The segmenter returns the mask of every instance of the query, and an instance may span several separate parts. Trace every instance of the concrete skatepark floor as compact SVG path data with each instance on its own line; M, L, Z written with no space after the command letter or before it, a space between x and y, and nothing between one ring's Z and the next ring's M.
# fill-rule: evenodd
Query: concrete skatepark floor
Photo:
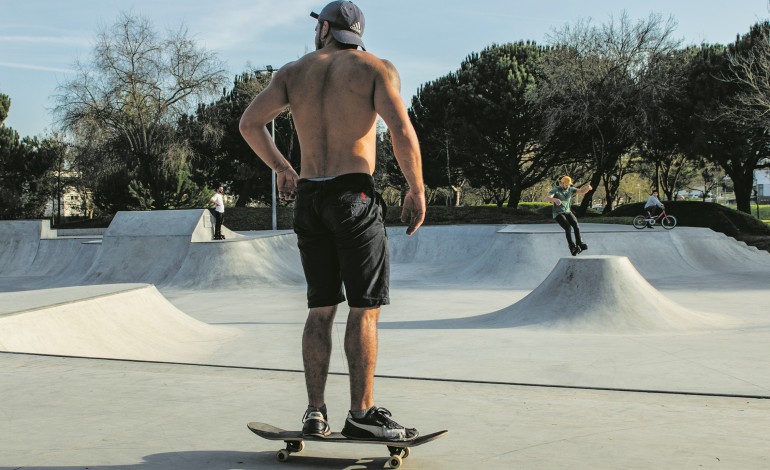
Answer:
M409 238L398 228L389 228L393 268L391 305L383 308L376 385L377 404L391 409L398 421L427 433L449 428L448 436L414 450L402 468L765 468L770 442L766 430L770 424L770 311L770 256L707 229L679 227L671 232L582 224L590 251L568 259L565 240L555 225L425 227ZM265 468L383 468L387 459L382 447L307 443L305 450L282 465L273 458L281 443L259 439L245 428L248 421L270 422L286 429L297 428L306 403L299 346L305 315L304 288L295 239L291 232L231 234L225 242L208 242L212 224L203 210L120 214L102 236L71 237L45 233L34 222L2 228L10 241L1 255L10 268L0 276L0 351L0 417L0 468L206 469ZM332 428L340 429L347 407L347 376L341 344L346 314L343 304L338 315L327 396Z

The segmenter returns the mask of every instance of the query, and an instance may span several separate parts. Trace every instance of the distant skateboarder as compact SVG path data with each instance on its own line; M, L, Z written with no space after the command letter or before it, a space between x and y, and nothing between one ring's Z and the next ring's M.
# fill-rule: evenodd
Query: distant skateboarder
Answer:
M214 204L215 226L214 240L221 240L225 238L221 232L224 216L224 212L225 212L223 196L224 190L223 186L219 186L215 194L210 198L210 202Z
M653 190L651 195L648 200L645 204L643 209L648 212L649 217L655 217L662 212L665 208L664 204L660 201L658 196L659 194L657 190ZM647 226L648 228L652 228L652 226L648 221Z
M409 223L407 234L413 234L423 223L426 208L419 144L401 97L399 75L391 63L363 50L364 17L360 9L349 1L334 1L312 16L317 19L315 38L316 50L281 68L273 77L270 85L254 99L242 116L240 126L243 137L263 162L276 171L279 196L286 200L296 200L294 226L306 279L309 312L303 335L302 348L309 405L303 417L303 435L323 437L331 434L324 395L331 354L333 324L338 304L347 299L349 307L344 346L349 368L351 404L342 434L350 439L375 439L401 441L415 437L418 431L396 423L388 410L375 406L373 391L374 374L377 357L377 323L381 306L389 303L389 257L382 209L374 189L374 180L377 115L381 117L390 130L396 159L409 185L409 190L404 199L401 220ZM270 138L265 125L290 105L301 149L301 175L298 175Z
M553 203L552 214L554 219L564 230L571 254L575 256L589 247L582 241L579 225L576 217L571 211L571 205L572 197L576 194L585 194L593 188L590 184L580 189L573 187L571 177L567 176L563 176L560 181L561 184L550 190L544 201ZM575 241L573 241L572 233L573 229L575 233Z

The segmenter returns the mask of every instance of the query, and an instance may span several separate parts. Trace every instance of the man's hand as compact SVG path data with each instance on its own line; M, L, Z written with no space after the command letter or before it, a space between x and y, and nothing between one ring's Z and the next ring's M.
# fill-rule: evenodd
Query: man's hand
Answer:
M426 210L426 204L424 192L414 192L410 191L404 198L402 213L400 219L404 223L408 222L407 235L412 235L423 224Z
M298 183L299 177L295 170L291 167L276 174L279 199L289 202L294 201L296 197L296 190Z
M560 206L562 205L562 201L561 200L557 198L553 198L553 202L556 206Z

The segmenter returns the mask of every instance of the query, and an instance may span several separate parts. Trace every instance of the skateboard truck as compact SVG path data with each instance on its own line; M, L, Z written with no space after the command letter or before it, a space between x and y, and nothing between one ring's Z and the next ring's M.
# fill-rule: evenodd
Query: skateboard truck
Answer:
M387 446L390 456L387 463L389 468L395 469L400 468L403 462L410 454L410 450L409 447L402 447L389 445ZM291 454L301 452L305 447L304 441L290 440L285 440L286 448L278 451L275 456L278 461L282 463L286 462L289 458Z

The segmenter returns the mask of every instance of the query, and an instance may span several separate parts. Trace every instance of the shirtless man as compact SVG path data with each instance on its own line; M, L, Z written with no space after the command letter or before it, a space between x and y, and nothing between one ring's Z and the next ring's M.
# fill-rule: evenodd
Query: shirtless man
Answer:
M389 303L389 261L383 214L371 175L375 169L376 121L380 115L390 130L396 159L409 185L409 191L404 199L401 220L409 223L407 234L412 235L423 223L426 206L418 141L400 95L400 78L392 64L365 51L363 43L364 17L357 5L347 1L336 1L327 5L320 14L310 13L318 20L315 30L316 51L284 66L275 74L269 86L256 97L243 114L239 125L242 135L258 156L276 172L279 195L285 200L296 200L294 225L306 279L309 313L303 334L302 347L309 406L303 417L303 434L323 437L330 434L324 394L332 347L332 328L338 304L347 299L350 310L346 327L344 346L350 373L350 408L342 433L349 438L393 440L405 440L416 436L418 431L397 424L387 409L375 407L373 385L377 353L377 323L381 306ZM296 172L270 139L265 125L289 105L301 146L301 175Z

